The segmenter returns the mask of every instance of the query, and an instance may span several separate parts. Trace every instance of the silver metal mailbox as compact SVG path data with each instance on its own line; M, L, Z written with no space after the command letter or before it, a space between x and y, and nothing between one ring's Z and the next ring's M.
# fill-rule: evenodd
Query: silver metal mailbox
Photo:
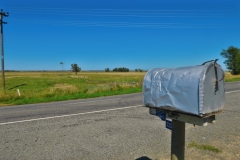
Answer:
M205 117L219 113L224 107L225 103L225 89L224 72L221 67L215 60L209 61L197 66L184 67L171 69L163 68L157 68L149 70L145 75L143 84L144 106L162 109L172 111L176 111L196 115L201 117Z

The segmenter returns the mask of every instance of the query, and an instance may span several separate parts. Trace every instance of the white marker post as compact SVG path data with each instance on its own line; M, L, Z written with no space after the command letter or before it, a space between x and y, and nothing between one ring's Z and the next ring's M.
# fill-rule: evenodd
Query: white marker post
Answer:
M21 90L17 89L18 95L21 96L20 91Z

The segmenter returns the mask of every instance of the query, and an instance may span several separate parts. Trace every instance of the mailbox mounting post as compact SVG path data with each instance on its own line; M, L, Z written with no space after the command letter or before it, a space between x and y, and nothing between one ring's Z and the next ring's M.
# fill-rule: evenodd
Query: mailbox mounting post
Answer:
M184 160L185 148L185 123L189 123L195 125L203 126L207 126L209 122L210 123L215 123L216 119L215 120L215 115L210 116L206 117L202 117L191 115L185 113L167 110L159 109L160 108L149 107L149 113L152 115L158 116L164 121L166 121L166 124L170 122L169 121L165 119L172 119L172 124L170 125L166 125L166 127L172 130L171 141L171 160Z
M171 144L171 160L184 160L185 146L185 122L178 121L173 119L172 122L172 127Z

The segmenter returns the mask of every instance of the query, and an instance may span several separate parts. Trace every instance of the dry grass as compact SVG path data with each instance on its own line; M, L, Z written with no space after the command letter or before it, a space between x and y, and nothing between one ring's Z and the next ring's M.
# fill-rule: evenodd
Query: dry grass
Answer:
M73 93L77 91L78 91L78 89L75 85L65 84L55 84L54 87L53 87L50 89L50 93L55 93L61 91L68 93Z
M240 81L240 75L233 75L229 72L225 72L225 79L227 82L236 81Z

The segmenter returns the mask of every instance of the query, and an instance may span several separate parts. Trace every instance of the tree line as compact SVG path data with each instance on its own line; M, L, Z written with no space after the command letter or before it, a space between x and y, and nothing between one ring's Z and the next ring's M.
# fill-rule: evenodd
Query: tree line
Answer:
M121 68L115 68L111 71L116 72L129 72L129 69L124 67L119 67ZM105 72L110 72L110 69L109 68L105 68Z
M228 49L222 49L221 56L222 56L227 59L224 61L224 65L225 63L228 70L229 70L231 74L235 75L240 74L240 48L234 47L235 46L232 46L228 47Z
M79 64L74 64L76 63L72 64L71 65L71 69L73 73L74 71L76 75L78 73L76 72L81 72L81 68L77 65ZM116 72L129 72L130 71L129 68L123 67L119 67L121 68L115 68L111 71ZM143 70L141 69L135 69L136 72L143 72ZM105 72L110 72L110 69L109 68L105 68ZM62 65L63 65L63 62L59 63Z
M112 71L115 72L129 72L130 71L129 68L121 67L119 68L114 68ZM136 72L142 72L145 70L141 69L135 69ZM105 68L105 72L111 72L111 70L109 68Z
M232 46L229 46L228 49L222 49L222 52L219 54L222 56L226 59L224 62L224 63L231 74L235 75L240 74L240 48ZM119 68L115 68L111 71L116 72L129 72L129 69L125 67L121 67ZM71 64L71 68L74 73L75 71L75 75L76 73L81 71L81 68L76 64ZM136 72L143 72L143 70L141 69L135 69ZM111 70L109 68L105 68L105 72L110 72ZM63 62L59 63L63 66Z
M115 68L114 67L113 72L129 72L129 69L124 67L119 67L121 68Z

